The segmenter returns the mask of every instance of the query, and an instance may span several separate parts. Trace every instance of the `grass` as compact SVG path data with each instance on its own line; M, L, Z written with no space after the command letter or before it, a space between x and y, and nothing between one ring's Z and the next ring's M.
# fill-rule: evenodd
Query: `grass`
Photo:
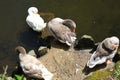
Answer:
M27 80L27 78L23 76L15 74L13 79L12 77L7 75L7 72L8 66L7 64L4 68L3 66L3 71L5 71L1 74L0 75L0 80Z

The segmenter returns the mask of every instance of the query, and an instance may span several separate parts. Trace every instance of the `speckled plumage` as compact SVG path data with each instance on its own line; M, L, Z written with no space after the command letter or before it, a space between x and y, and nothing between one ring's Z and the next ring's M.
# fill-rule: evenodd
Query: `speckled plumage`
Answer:
M51 80L53 76L53 74L47 70L47 69L37 58L32 56L28 54L26 54L26 51L23 47L19 46L15 48L17 49L16 50L20 52L19 54L20 64L21 67L24 73L29 77L41 79L47 80Z
M119 39L117 37L113 36L114 37L107 38L100 43L97 48L97 49L92 55L90 59L87 64L88 67L91 68L95 67L97 64L101 64L107 61L107 60L111 60L111 62L116 53L119 45ZM118 47L113 47L116 46Z
M66 20L59 18L56 18L52 19L52 20L48 22L48 27L52 35L58 40L63 43L65 43L69 46L71 46L71 45L76 39L76 35L73 29L77 28L76 27L76 25L74 21L69 19L64 19Z

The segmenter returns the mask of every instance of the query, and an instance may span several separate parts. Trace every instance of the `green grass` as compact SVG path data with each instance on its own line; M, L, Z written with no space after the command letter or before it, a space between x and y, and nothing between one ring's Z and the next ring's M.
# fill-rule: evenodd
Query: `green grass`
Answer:
M6 67L3 67L4 72L1 74L0 75L0 80L27 80L27 78L23 76L16 74L15 74L13 78L10 76L9 77L7 73L8 65L4 66Z

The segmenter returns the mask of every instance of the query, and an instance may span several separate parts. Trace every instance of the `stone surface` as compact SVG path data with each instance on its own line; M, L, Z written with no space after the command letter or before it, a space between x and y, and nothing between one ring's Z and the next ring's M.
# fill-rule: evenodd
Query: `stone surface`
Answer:
M53 80L82 80L85 76L83 72L83 70L90 56L89 52L90 50L74 51L67 51L62 49L54 48L52 47L48 52L48 53L40 58L39 59L47 68L48 70L54 74L54 76Z
M91 49L80 50L76 51L76 50L71 51L67 50L70 48L63 48L67 46L64 45L64 47L61 43L61 45L54 44L52 48L48 50L48 53L38 59L46 66L46 67L48 70L54 74L53 80L85 80L83 79L88 80L92 80L94 79L92 78L97 78L93 80L105 80L104 79L106 80L113 79L112 75L111 75L113 72L114 63L110 65L106 65L104 64L98 65L94 68L92 69L88 69L86 66L86 64L89 59L91 55ZM105 76L100 75L101 73Z
M38 55L39 56L43 56L44 55L48 52L48 48L44 46L41 46L38 50L37 56Z
M107 69L105 70L98 70L92 73L93 74L89 76L84 79L85 80L113 80L112 76L111 76L113 71L109 70L111 69Z

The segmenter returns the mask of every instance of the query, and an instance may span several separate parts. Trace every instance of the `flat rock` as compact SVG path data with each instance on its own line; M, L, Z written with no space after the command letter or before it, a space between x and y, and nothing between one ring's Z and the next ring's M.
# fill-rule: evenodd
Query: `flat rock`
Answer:
M90 50L74 51L69 51L61 49L55 48L52 47L48 52L48 53L40 58L39 59L47 68L48 70L54 74L54 76L53 80L81 80L87 75L84 75L83 70L84 69L87 62L90 57L91 53L90 55L89 52Z

